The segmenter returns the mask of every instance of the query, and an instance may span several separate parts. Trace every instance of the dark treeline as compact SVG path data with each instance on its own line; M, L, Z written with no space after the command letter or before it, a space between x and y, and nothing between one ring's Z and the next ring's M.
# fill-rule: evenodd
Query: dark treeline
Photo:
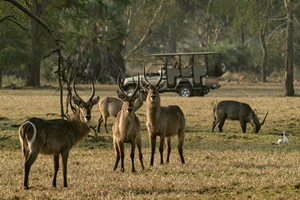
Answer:
M185 0L141 0L137 1L123 0L94 0L88 1L42 0L34 1L19 1L22 5L44 21L54 31L56 36L61 40L63 55L75 71L81 75L81 79L84 83L91 78L95 79L100 83L113 83L119 73L128 74L141 71L145 59L144 55L149 53L172 52L219 51L224 53L224 59L227 65L227 69L232 72L251 72L257 75L261 81L266 81L271 74L278 73L284 77L284 70L295 70L287 67L288 41L292 42L292 64L297 71L300 57L299 46L300 39L299 28L299 12L294 12L300 8L299 1L285 0ZM51 81L56 79L55 72L57 68L57 58L48 55L54 50L55 44L49 38L49 33L33 20L19 10L7 0L1 0L0 5L0 67L1 81L3 76L13 76L23 79L28 86L40 86L40 79ZM292 21L292 29L288 29L288 23Z

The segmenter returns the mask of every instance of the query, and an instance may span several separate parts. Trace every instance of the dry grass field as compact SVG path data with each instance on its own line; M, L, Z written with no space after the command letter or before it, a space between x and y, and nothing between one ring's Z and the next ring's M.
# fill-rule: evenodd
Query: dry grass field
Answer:
M107 134L101 126L101 140L96 141L90 136L71 150L68 165L68 175L69 187L64 189L61 169L59 170L57 188L51 188L53 168L52 156L40 155L32 167L28 182L31 189L27 191L23 190L23 176L22 159L17 131L18 127L27 117L34 116L50 119L59 117L60 110L59 103L59 94L55 88L35 89L0 90L0 138L5 135L11 137L6 140L0 141L1 156L0 161L0 199L215 199L300 199L300 100L298 96L289 98L283 96L283 83L223 83L221 88L212 92L204 97L181 98L174 94L162 94L162 105L178 104L185 114L187 125L184 153L186 164L181 165L176 147L178 138L173 138L172 143L173 147L169 164L160 165L158 148L155 155L155 162L153 167L149 167L150 155L148 136L145 124L145 105L137 112L142 124L142 150L144 155L145 171L142 171L136 155L136 173L131 173L130 150L130 145L125 145L125 174L118 171L114 172L113 167L115 159L111 134ZM223 129L224 133L210 133L213 119L212 108L214 103L226 99L232 99L249 103L256 110L260 120L269 111L266 121L259 134L254 134L250 125L247 126L247 133L243 134L238 122L226 121ZM116 86L97 86L96 93L102 99L106 96L115 96ZM272 145L282 136L278 135L285 129L290 142L286 145ZM98 107L94 107L92 115L93 120L92 124L96 125L99 115ZM91 90L81 85L82 89L77 91L83 96L87 98ZM300 86L297 82L295 88L298 93ZM109 119L110 130L113 119ZM92 130L90 134L95 135Z

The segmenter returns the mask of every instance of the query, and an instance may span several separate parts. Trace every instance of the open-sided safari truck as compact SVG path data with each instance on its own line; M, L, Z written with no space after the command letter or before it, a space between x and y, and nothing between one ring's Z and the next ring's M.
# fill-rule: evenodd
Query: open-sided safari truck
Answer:
M213 52L193 52L191 53L174 53L154 54L150 54L154 59L149 62L145 65L147 72L145 73L147 80L154 84L160 79L160 75L162 74L161 88L158 92L175 92L182 96L203 96L208 93L212 89L216 89L220 87L218 79L226 70L225 64L221 61L221 53ZM124 80L124 90L130 94L134 89L138 79L135 75L134 77L129 77ZM141 75L141 80L143 80L143 75Z

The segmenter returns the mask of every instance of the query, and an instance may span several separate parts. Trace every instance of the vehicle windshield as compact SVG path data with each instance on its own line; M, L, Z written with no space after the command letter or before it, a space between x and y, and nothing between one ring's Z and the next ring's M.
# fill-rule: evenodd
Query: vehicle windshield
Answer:
M159 73L161 69L162 67L163 69L164 63L160 62L162 63L156 63L150 62L152 63L147 63L145 66L146 74L149 75L159 75Z

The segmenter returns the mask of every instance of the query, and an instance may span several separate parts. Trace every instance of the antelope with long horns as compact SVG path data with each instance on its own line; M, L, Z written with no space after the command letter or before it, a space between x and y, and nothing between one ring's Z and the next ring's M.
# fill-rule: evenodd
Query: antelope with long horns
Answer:
M144 170L143 157L141 149L140 123L138 118L134 112L138 109L134 106L136 106L135 101L137 97L136 94L139 89L139 84L137 84L135 89L132 95L128 96L123 90L120 84L120 77L118 77L118 84L119 88L123 95L122 96L123 103L122 107L117 116L113 125L113 139L116 156L116 160L114 170L116 170L119 162L121 158L121 172L124 172L124 143L131 143L131 152L130 156L132 164L132 172L135 172L134 158L135 156L135 148L137 145L139 156L139 160L143 170Z
M43 154L53 155L54 167L52 186L56 187L56 179L59 167L59 154L62 158L63 170L63 183L64 187L68 187L67 180L67 164L69 152L74 145L85 138L88 134L90 130L88 125L91 119L91 112L94 105L98 103L100 97L98 96L94 98L95 92L94 83L92 83L92 93L88 101L84 101L77 93L75 87L75 77L73 83L73 88L75 95L73 95L73 101L78 107L72 117L68 120L60 119L47 120L40 118L30 118L21 125L19 129L19 137L24 159L24 189L28 189L28 178L31 167L40 153Z
M121 109L123 104L123 97L124 92L120 91L118 91L118 97L107 97L102 100L99 104L100 117L98 121L97 131L100 133L100 129L102 122L105 128L107 134L108 133L107 124L107 120L109 116L116 118L118 113ZM146 96L145 91L140 88L139 88L138 92L135 94L136 98L135 96L134 108L137 110L142 106ZM134 78L133 81L135 83ZM139 85L138 83L135 85Z
M229 100L230 101L220 101L219 103L215 104L213 110L214 120L212 128L212 133L214 130L216 125L218 125L219 131L222 132L222 129L224 125L226 119L233 120L239 120L243 133L246 133L246 126L249 121L252 126L253 126L255 134L256 133L258 133L262 126L265 122L268 112L266 114L262 122L260 123L255 112L249 105L250 104L242 103L237 101L233 101Z
M176 105L172 105L164 107L160 105L160 96L158 92L160 88L160 84L162 80L162 72L158 82L154 85L147 80L145 73L145 67L144 70L144 80L148 83L145 89L149 91L146 100L146 116L147 120L146 125L148 130L150 142L151 149L151 153L150 166L153 166L154 160L154 156L156 144L156 137L159 136L160 138L160 145L159 149L160 155L160 163L163 164L164 162L163 157L164 145L166 139L167 153L167 157L166 161L169 162L170 155L171 149L171 136L178 136L178 151L181 159L181 163L185 163L183 155L183 146L185 135L185 128L186 124L185 121L185 117L180 107Z

